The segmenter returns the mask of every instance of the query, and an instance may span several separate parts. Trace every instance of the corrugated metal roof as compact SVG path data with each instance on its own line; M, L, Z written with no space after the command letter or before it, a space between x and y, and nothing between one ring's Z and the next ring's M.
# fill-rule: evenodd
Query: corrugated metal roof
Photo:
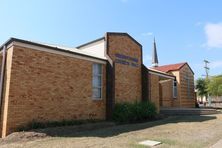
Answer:
M44 43L33 41L26 40L22 39L15 38L11 38L1 46L2 49L5 44L6 46L15 41L15 42L19 42L27 44L32 44L30 45L38 46L46 48L50 48L56 50L67 52L80 55L90 57L99 59L103 60L107 60L107 59L104 54L104 56L95 55L95 54L80 50L76 48L64 47L65 46L56 45L45 43Z
M90 51L90 53L86 51L75 48L62 46L53 44L44 43L40 42L30 41L30 42L44 45L49 46L54 48L58 48L63 50L70 51L76 53L85 55L94 57L99 58L106 60L108 59L106 58L104 54L104 56L100 56L92 53Z

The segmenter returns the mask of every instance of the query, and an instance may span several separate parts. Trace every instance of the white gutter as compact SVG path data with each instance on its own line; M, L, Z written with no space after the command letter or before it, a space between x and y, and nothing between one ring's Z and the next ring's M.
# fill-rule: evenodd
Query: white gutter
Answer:
M2 57L3 55L2 60L1 68L0 79L0 108L1 106L3 96L3 92L4 82L3 83L4 79L5 69L6 55L6 46L4 46L2 52Z

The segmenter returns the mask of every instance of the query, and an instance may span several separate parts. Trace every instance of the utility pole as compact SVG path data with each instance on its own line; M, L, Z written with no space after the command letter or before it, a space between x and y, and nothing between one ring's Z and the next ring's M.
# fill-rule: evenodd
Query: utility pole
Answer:
M208 64L211 63L207 60L204 60L205 66L204 64L204 68L206 73L206 81L210 80L209 79L209 73L210 67L209 69ZM210 107L211 105L211 97L209 96L209 92L206 96L206 100L208 100L209 104Z
M210 67L209 69L208 65L210 62L206 60L204 60L205 66L204 67L206 74L206 79L210 78L209 77L209 73Z

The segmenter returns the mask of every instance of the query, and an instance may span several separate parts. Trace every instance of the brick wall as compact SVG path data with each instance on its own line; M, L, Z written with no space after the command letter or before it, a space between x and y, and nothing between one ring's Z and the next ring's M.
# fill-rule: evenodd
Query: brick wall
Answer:
M160 101L161 106L166 107L195 107L194 85L194 76L188 65L186 63L179 71L174 71L169 73L175 76L176 76L177 84L177 98L175 99L173 99L172 90L172 81L170 80L166 81L162 81L160 84L161 96L160 97L161 103ZM188 86L187 77L188 77L190 85L190 90L189 88L190 93L188 95Z
M159 107L160 103L159 100L160 102L159 93L159 76L151 74L149 74L149 78L150 94L150 101L152 102L156 105L157 109L158 113L159 111Z
M105 106L106 88L105 65L103 65L103 86L102 100L92 100L92 66L93 62L51 53L19 47L14 47L11 72L10 87L8 97L8 113L6 117L7 126L5 126L6 134L10 133L18 127L26 124L34 120L39 122L56 121L66 119L66 120L81 119L87 119L91 118L96 119L105 119Z
M162 107L171 107L173 106L172 102L173 100L173 96L172 92L173 92L172 84L172 80L164 80L160 82L161 91L161 95L160 97L161 103L160 103Z
M142 47L135 42L132 38L125 34L113 34L109 34L108 32L108 54L110 57L115 63L115 102L128 102L141 101L142 97L142 81L141 74L142 76L141 70L142 58L141 60L142 54ZM132 66L131 64L131 60L122 59L117 57L116 54L120 54L129 57L135 58L139 61L137 62L132 62L138 66ZM125 64L121 64L116 61L118 60L122 60L126 62L129 62L129 65Z
M8 119L8 114L9 110L8 112L9 96L9 91L11 79L11 71L12 61L13 51L13 47L12 47L7 50L6 62L5 69L4 79L3 94L1 108L1 137L4 137L6 134L6 130Z
M180 86L179 84L180 88L180 106L183 107L195 107L195 103L194 90L194 76L190 69L187 65L184 65L180 70L179 78L180 82L179 80ZM190 94L188 94L188 86L186 77L188 76L190 85Z
M179 102L180 103L179 95L176 96L178 97L174 98L173 97L173 80L164 80L160 82L161 94L160 99L161 103L160 103L162 107L178 107L180 106ZM177 95L179 92L177 89Z

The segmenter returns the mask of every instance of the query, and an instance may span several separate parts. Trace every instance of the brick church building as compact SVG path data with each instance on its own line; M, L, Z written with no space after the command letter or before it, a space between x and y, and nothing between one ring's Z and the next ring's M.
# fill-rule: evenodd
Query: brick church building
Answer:
M74 48L70 48L34 42L15 38L11 38L0 47L1 51L0 56L1 71L0 80L0 135L3 137L17 130L19 127L24 126L33 121L43 122L67 120L102 119L110 119L115 104L120 102L151 101L155 103L158 109L161 107L194 107L193 72L187 63L176 64L165 66L158 66L157 57L154 60L155 66L149 69L143 64L142 45L133 38L128 33L122 33L108 32L101 38Z

